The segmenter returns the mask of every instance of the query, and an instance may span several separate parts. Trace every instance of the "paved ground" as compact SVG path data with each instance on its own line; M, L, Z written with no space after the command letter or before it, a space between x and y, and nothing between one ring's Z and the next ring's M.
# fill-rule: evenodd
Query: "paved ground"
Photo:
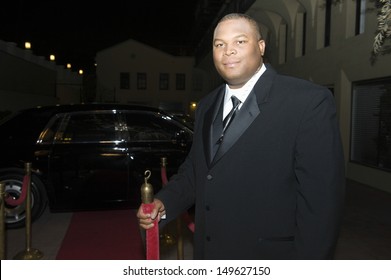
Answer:
M347 189L346 204L341 232L338 244L335 258L342 260L374 260L378 259L391 260L391 194L371 188L367 186L351 181L347 181ZM47 210L42 217L32 225L31 247L40 250L43 254L43 259L50 260L55 259L59 247L69 224L72 213L51 213ZM25 228L24 229L8 230L6 233L6 259L12 259L20 252L24 252L26 248ZM161 259L177 260L177 237L173 235L176 233L176 223L174 222L162 234L165 238L161 240ZM192 234L183 224L182 226L184 249L183 251L184 259L192 259Z

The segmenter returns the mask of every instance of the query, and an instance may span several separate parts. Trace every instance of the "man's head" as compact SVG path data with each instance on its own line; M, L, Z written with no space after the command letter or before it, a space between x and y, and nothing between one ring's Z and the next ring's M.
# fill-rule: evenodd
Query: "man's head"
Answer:
M229 14L222 18L217 25L214 32L213 45L213 58L215 66L218 72L231 88L240 88L251 78L262 65L262 59L265 49L265 43L261 36L260 30L256 21L247 15L234 13L235 14Z

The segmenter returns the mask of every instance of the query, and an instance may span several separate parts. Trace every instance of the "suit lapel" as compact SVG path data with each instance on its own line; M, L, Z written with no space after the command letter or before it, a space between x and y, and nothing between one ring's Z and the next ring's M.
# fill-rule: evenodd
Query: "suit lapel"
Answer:
M215 97L211 103L212 104L206 112L203 127L203 136L205 157L208 164L212 161L213 152L213 148L215 144L214 137L213 132L222 131L222 104L224 100L224 95L225 85L217 89L214 95Z
M230 126L225 133L224 138L213 160L212 164L216 163L232 146L250 125L259 114L260 112L255 94L252 91L247 98L241 109L237 112L235 117Z
M266 103L269 99L269 95L273 80L276 74L275 70L268 64L265 65L267 69L259 79L256 84L239 111L230 125L229 129L225 133L223 141L220 146L211 164L213 165L220 160L223 156L235 143L238 139L247 129L255 119L261 112L260 108L262 103Z

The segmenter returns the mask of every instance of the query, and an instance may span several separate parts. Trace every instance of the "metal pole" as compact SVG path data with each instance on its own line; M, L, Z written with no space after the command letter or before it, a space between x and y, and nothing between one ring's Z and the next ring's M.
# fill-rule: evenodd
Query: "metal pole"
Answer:
M31 223L31 163L26 163L25 166L26 171L26 175L28 179L27 188L27 195L25 203L25 211L26 215L25 219L26 223L26 250L24 251L19 252L13 259L32 260L42 259L43 255L43 253L37 249L31 248L31 234L32 230Z
M5 184L1 182L0 183L0 244L0 254L1 260L5 260L6 259L5 246L5 219L4 221L5 215L4 207L5 199Z
M182 224L181 217L177 217L179 218L176 218L176 222L177 242L177 259L179 260L183 260L184 258L184 247L182 231ZM164 172L166 171L167 162L167 158L162 156L161 161L161 166ZM167 240L171 240L171 242L175 242L175 238L167 233L164 235L165 239L163 240L167 241L164 243L168 243ZM166 180L167 178L166 173L164 173L164 176ZM165 183L167 182L162 182Z
M146 260L159 260L160 256L159 232L158 221L156 218L154 222L154 227L146 230ZM145 183L141 187L141 194L142 206L144 213L151 213L154 208L154 201L153 186L148 183L148 178L149 179L151 175L151 171L147 170L145 173Z
M177 259L179 260L183 260L184 258L184 245L182 231L182 224L181 217L179 217L176 219L177 231L177 236L178 234L177 241Z

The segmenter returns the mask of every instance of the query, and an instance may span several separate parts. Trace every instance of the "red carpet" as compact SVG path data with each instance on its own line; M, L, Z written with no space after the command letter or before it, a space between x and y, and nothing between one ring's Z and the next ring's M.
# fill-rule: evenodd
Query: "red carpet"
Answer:
M77 212L73 214L69 227L59 250L56 259L61 260L140 260L145 259L145 251L138 224L137 218L134 210L109 210L105 211Z

